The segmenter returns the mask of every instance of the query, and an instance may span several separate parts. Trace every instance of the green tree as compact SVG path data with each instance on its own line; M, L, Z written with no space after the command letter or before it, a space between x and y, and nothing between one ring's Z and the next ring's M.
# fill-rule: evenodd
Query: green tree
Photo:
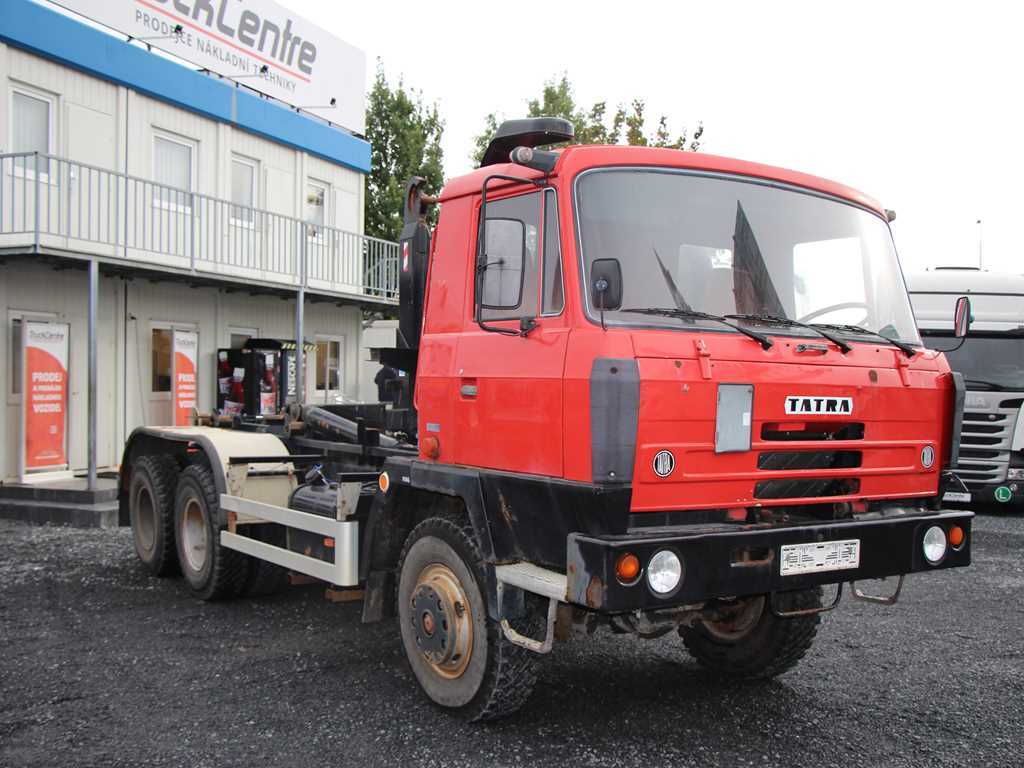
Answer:
M365 212L365 232L369 235L393 241L398 240L403 224L402 204L405 184L410 176L417 175L427 179L426 189L433 193L439 192L444 180L441 142L444 126L436 104L425 105L420 92L407 91L401 78L393 89L384 75L382 63L378 60L375 81L368 96L366 136L372 147L371 171L368 177Z
M646 134L645 101L636 98L627 106L620 103L609 119L607 101L596 102L588 110L577 105L567 75L563 74L560 78L553 78L545 83L540 99L527 100L527 117L559 117L570 121L575 127L575 144L624 144L682 149L698 152L703 131L701 123L689 138L686 130L673 136L668 128L668 117L660 115L653 134ZM486 115L484 131L475 137L473 158L475 165L479 163L500 122L495 112Z

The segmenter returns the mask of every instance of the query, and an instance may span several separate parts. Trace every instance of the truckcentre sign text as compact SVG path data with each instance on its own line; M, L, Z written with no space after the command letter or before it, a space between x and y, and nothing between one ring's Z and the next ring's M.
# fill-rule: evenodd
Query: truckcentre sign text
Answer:
M60 5L209 70L228 77L242 77L241 83L294 106L327 107L336 98L336 109L308 110L358 133L364 132L364 100L365 54L270 0L56 0ZM179 24L182 29L180 36L173 33Z

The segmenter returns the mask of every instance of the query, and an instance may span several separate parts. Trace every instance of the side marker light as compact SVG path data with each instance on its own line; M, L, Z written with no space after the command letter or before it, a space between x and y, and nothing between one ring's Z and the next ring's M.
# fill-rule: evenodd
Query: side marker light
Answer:
M641 566L638 557L632 553L624 553L617 559L615 567L617 579L624 585L628 585L634 583L640 575Z

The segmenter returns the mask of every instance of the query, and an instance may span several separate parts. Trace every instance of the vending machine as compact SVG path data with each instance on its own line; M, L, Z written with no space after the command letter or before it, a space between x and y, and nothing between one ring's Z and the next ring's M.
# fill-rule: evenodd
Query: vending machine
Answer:
M272 339L250 339L242 349L218 349L217 406L219 412L228 415L269 416L277 414L282 404L281 379L282 342Z

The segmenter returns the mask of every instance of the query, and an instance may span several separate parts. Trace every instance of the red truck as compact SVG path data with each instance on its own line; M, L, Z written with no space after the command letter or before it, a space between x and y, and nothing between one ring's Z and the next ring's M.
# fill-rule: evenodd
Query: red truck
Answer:
M430 700L471 720L497 718L522 706L535 682L535 660L576 628L606 627L650 639L674 632L697 662L727 675L765 679L794 667L811 645L822 612L836 607L845 584L857 599L892 604L906 574L970 565L971 512L943 509L944 489L956 486L957 436L965 388L941 355L921 348L884 209L848 187L801 173L704 154L624 146L543 146L572 141L572 126L563 120L539 118L503 123L477 171L449 182L435 201L415 178L408 185L401 255L398 345L378 352L381 361L406 373L394 404L293 406L279 418L223 419L231 427L141 428L126 444L121 477L122 516L132 524L138 556L156 575L182 574L193 593L208 600L271 589L287 570L363 591L364 622L397 615L402 644L417 679ZM858 581L897 577L884 594L864 591ZM956 307L956 333L967 333L969 301ZM437 229L429 231L426 213L439 202Z

